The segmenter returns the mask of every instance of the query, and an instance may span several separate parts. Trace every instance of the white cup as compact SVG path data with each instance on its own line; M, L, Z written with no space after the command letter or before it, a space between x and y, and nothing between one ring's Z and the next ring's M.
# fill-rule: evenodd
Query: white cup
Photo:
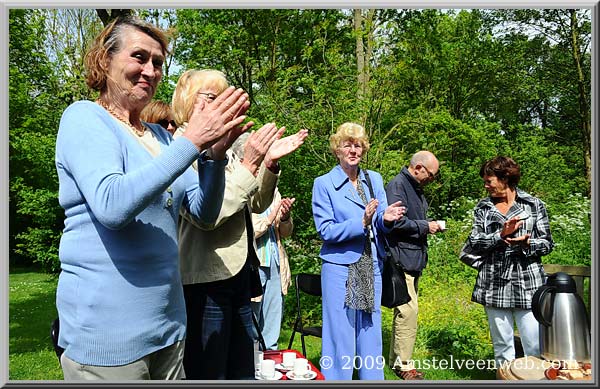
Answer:
M254 358L255 368L256 370L260 370L261 368L261 362L263 361L264 357L264 353L261 351L255 350L254 353Z
M275 361L271 359L263 359L260 363L260 374L262 378L269 379L273 378L275 375Z
M286 368L293 368L295 360L296 360L296 353L294 352L283 352L282 357L282 365Z
M293 370L294 376L299 377L305 376L311 369L307 359L303 358L296 358L294 362L294 365Z
M446 229L446 222L443 220L438 220L436 221L442 231Z

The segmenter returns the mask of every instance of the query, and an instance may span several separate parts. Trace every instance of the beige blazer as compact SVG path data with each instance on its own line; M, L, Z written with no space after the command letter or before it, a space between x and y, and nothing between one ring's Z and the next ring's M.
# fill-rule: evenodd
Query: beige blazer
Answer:
M227 155L229 161L225 169L225 187L223 203L218 217L214 225L200 225L190 217L184 207L179 220L179 244L180 268L183 284L205 283L227 279L237 274L245 264L248 250L244 207L249 206L251 212L262 212L272 203L274 190L277 184L279 174L274 174L262 164L256 178L252 175L229 149Z
M278 214L274 221L274 230L279 253L279 265L282 295L286 295L291 281L291 274L288 256L281 239L291 236L293 229L293 221L291 215L289 219L285 221L281 221ZM254 212L252 216L253 225L257 247L257 255L261 262L261 266L266 266L264 253L267 237L263 237L267 232L270 225L268 217L262 215ZM277 204L281 199L281 195L276 187L272 204ZM257 298L259 302L262 296Z

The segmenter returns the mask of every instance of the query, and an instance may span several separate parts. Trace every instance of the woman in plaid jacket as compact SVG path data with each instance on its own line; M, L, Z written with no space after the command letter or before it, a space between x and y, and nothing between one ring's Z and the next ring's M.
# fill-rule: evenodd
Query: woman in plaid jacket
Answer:
M513 322L516 322L522 342L525 355L539 355L539 326L531 310L532 296L539 287L543 285L545 276L540 257L549 254L553 247L547 212L544 203L535 197L517 188L521 174L519 165L510 158L499 155L483 164L480 173L489 196L478 203L474 211L474 223L469 239L472 247L485 258L479 269L472 297L472 301L482 304L486 311L497 365L515 359Z

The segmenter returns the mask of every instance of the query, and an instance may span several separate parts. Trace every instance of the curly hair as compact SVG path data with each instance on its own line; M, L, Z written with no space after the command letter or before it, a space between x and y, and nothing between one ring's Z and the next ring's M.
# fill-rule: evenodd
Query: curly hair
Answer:
M485 176L495 176L499 179L506 182L510 188L515 188L520 181L521 175L520 167L512 158L504 156L497 156L487 161L482 165L479 173L482 178Z
M160 29L136 17L130 16L117 18L103 29L100 34L96 37L92 45L87 52L84 59L84 64L86 71L86 83L90 89L101 91L105 90L107 81L108 67L109 60L111 56L120 51L123 45L122 37L126 28L133 28L145 33L160 44L164 56L168 53L168 46L169 42L166 34Z
M331 152L337 157L336 153L344 141L352 140L360 142L363 148L363 152L365 153L369 150L370 146L369 142L368 137L364 128L362 125L350 122L347 122L342 124L337 128L336 133L332 134L329 139Z

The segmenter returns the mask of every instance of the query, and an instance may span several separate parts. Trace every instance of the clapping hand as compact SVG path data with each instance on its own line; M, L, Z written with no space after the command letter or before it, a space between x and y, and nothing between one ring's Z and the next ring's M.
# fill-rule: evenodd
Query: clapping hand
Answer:
M269 149L267 154L265 157L265 162L268 166L276 163L281 158L295 151L301 146L308 135L308 130L303 129L294 134L280 139L273 143L273 144Z
M234 140L243 132L242 130L245 126L240 129L237 128L247 118L244 114L249 106L247 93L242 89L237 89L230 87L223 92L210 104L198 95L195 102L194 107L183 136L188 139L201 151L206 150L217 142L231 130L238 129L233 132L239 132L237 135L233 134Z
M281 221L285 221L289 219L291 211L291 208L294 202L295 202L295 198L283 198L280 203L279 216L279 220Z
M525 234L523 235L518 237L512 238L508 237L504 239L505 242L510 245L518 245L516 244L525 245L529 245L530 243L529 238L530 240L530 234Z
M220 160L224 159L226 150L230 148L235 141L241 134L247 131L254 125L254 121L250 121L243 125L241 123L234 126L233 127L232 122L227 123L225 128L230 128L228 132L218 141L210 148L212 159ZM250 106L250 102L246 101L240 108L236 114L235 112L235 117L239 117L245 114Z
M371 224L373 216L378 206L378 200L376 199L371 199L365 208L365 210L362 221L363 223L363 227L365 228Z
M530 234L525 234L518 237L510 237L523 225L524 221L518 217L513 217L505 222L501 231L500 235L504 242L510 245L514 245L518 244L525 245L529 245Z
M280 138L285 130L285 127L278 128L274 123L268 123L256 131L251 133L244 145L242 163L252 174L256 176L259 168L272 144Z
M384 212L383 217L384 222L391 223L401 219L404 215L406 211L406 207L403 206L401 201L397 201L386 208Z

